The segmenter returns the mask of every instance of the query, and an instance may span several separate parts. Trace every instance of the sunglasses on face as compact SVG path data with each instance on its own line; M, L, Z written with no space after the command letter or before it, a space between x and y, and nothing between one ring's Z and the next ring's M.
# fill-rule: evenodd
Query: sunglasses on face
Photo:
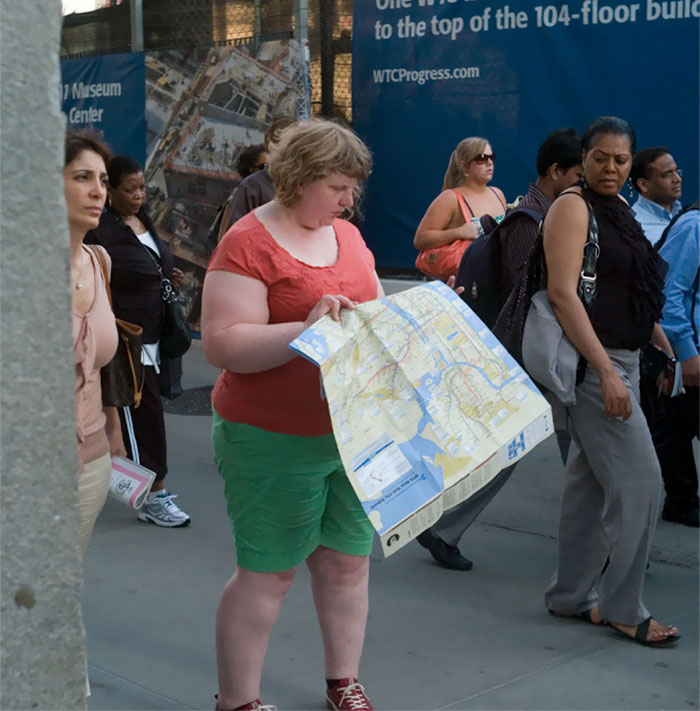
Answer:
M483 153L476 156L472 161L478 164L482 165L486 164L489 160L493 163L495 163L496 155L495 153L487 154Z

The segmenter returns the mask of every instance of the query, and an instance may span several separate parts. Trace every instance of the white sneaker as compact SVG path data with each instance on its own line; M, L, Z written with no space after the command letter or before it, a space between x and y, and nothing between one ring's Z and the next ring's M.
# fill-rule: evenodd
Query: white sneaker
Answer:
M149 522L164 527L182 527L187 526L190 522L190 517L177 506L172 500L177 496L172 494L167 490L162 490L148 495L145 502L138 513L138 519L142 521Z

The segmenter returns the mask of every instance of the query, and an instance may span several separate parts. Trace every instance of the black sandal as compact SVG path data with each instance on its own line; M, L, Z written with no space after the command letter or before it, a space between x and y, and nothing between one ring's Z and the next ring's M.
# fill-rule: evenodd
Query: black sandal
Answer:
M664 648L672 645L676 643L681 639L681 635L677 634L670 635L664 638L656 640L648 640L647 637L650 624L652 617L650 616L639 624L636 629L634 637L617 628L612 622L608 625L619 635L621 635L628 640L646 646L656 648Z

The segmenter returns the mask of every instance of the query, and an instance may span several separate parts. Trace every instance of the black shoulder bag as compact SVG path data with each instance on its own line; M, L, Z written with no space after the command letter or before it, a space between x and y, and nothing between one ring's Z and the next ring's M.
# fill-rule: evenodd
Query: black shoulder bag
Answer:
M190 330L181 305L178 299L171 281L165 275L160 263L146 246L142 245L158 272L160 280L161 297L165 303L164 323L160 338L160 351L161 359L173 359L181 357L190 347L192 338Z

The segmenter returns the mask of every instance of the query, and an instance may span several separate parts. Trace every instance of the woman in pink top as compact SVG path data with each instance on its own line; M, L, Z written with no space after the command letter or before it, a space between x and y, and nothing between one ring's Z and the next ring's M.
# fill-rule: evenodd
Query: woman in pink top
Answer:
M340 218L352 208L359 182L368 176L372 160L368 150L351 130L325 120L311 120L287 127L272 150L268 164L278 197L233 224L213 254L204 284L202 322L203 344L208 361L223 370L213 393L214 421L212 436L215 460L222 477L236 544L237 569L224 588L217 614L216 637L219 680L218 711L264 708L259 701L261 672L271 629L298 568L305 562L310 572L315 605L324 641L327 703L331 709L369 709L373 708L357 679L368 608L368 560L374 532L346 476L333 437L327 405L321 394L319 369L289 350L289 343L325 314L339 321L341 309L352 309L354 304L383 296L372 257L356 227Z
M70 238L73 348L75 361L76 395L76 425L79 461L78 480L79 536L82 553L86 550L96 519L104 504L108 491L111 469L111 454L125 454L116 409L102 407L100 369L112 359L117 349L117 333L114 316L110 307L103 273L96 252L82 244L85 234L97 226L105 203L107 175L106 164L110 156L107 146L90 134L68 132L65 145L64 185ZM109 265L109 259L103 249L103 255Z
M456 241L462 241L465 249L478 237L484 233L484 223L487 230L503 219L506 209L506 200L503 192L498 188L488 185L493 178L496 157L487 139L480 137L469 137L461 140L451 155L443 183L443 190L432 202L418 226L414 238L414 247L419 250L429 250L452 244ZM455 272L459 262L457 257Z

